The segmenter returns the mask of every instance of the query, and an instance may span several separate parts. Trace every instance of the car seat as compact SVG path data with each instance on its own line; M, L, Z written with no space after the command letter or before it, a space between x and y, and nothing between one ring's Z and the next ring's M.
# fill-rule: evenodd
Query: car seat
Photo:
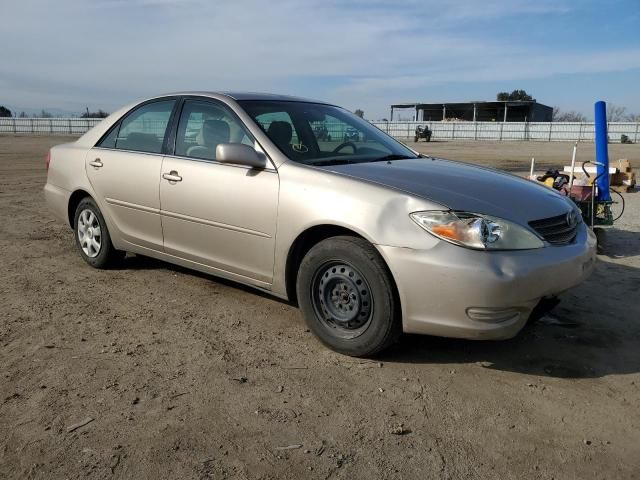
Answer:
M216 147L222 143L229 143L230 137L230 131L229 124L223 120L213 119L208 119L203 122L201 129L196 138L197 145L192 146L186 151L187 156L208 159L216 159Z
M291 152L291 144L293 129L292 131L292 126L289 122L283 121L274 121L268 126L267 134L272 141L287 155Z

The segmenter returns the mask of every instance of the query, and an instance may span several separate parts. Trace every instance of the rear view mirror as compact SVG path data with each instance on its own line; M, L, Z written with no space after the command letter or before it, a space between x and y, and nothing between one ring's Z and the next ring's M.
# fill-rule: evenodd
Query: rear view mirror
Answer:
M263 169L265 168L267 164L265 155L257 152L253 147L247 145L236 143L223 143L216 146L216 161L223 163L227 163L247 166L252 168Z

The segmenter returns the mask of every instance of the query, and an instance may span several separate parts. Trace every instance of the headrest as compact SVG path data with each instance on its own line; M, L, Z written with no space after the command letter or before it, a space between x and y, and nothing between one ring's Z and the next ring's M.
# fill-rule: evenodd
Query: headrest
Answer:
M206 146L215 147L221 143L228 143L230 139L230 129L228 123L222 120L212 119L204 120L201 130L196 138L198 144Z
M269 126L267 132L268 136L280 147L286 146L290 144L292 137L292 127L290 123L285 121L273 121Z

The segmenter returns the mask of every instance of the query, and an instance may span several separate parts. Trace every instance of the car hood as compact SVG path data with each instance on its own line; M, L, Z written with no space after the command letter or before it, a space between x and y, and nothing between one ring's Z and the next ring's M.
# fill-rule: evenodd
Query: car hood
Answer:
M570 208L569 201L551 189L522 178L501 171L460 162L428 157L424 158L397 160L386 162L372 162L322 167L327 170L403 191L441 204L452 210L459 210L495 216L520 223L565 214Z

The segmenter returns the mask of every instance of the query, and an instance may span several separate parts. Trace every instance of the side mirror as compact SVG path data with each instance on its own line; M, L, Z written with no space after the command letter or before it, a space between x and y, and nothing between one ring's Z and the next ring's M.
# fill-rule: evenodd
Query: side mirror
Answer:
M263 169L267 166L266 155L259 153L251 146L237 143L223 143L216 146L216 161L223 163L227 163L246 166L258 169Z

